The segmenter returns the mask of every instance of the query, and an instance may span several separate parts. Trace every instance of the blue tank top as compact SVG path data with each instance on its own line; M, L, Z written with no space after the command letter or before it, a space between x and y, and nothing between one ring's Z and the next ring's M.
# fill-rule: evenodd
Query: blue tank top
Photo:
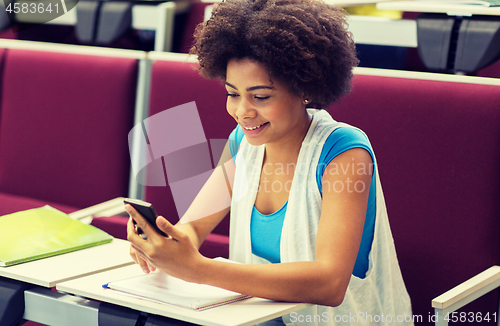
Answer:
M261 214L254 205L251 218L251 235L252 253L273 263L280 263L280 248L281 232L288 202L277 211L269 215ZM368 150L374 162L373 151L369 142L365 135L358 130L353 128L339 127L333 131L327 139L320 155L316 176L318 188L322 196L322 178L327 165L338 155L350 149L357 148ZM369 266L369 261L368 256L371 249L374 233L376 206L375 170L373 172L370 187L366 217L360 246L352 274L360 278L364 278ZM245 135L238 124L229 137L229 146L232 157L235 158L240 143Z

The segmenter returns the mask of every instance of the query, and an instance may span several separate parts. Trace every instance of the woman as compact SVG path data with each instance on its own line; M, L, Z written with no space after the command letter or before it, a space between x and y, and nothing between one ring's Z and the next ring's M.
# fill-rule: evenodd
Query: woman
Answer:
M216 170L181 221L190 221L172 226L163 216L157 219L158 227L168 234L168 238L158 236L130 206L125 207L150 239L146 242L135 233L133 223L129 222L129 236L132 258L147 272L158 268L167 273L189 281L209 284L246 294L275 300L314 303L312 307L284 317L283 321L288 324L383 324L387 323L410 324L411 311L410 302L399 269L388 222L373 151L364 133L358 129L334 121L326 111L306 108L324 108L350 91L353 67L357 64L354 43L346 29L345 11L314 0L233 0L220 3L215 7L211 18L198 28L192 52L198 56L202 76L223 79L227 92L227 111L238 124L229 138L230 157ZM228 212L229 208L204 217L203 211L210 208L218 186L215 175L226 175L232 190L230 232L230 258L243 264L230 264L205 258L197 250L205 238Z

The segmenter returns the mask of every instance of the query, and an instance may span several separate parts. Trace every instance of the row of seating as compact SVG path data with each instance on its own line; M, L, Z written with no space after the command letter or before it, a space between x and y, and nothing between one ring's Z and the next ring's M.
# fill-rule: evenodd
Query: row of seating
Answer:
M51 23L36 25L17 22L13 24L14 33L9 26L9 18L0 10L0 38L5 38L73 44L81 44L150 51L167 51L187 53L194 42L193 33L197 25L207 18L212 9L213 2L184 0L159 3L145 3L137 4L125 1L115 1L111 3L89 0L81 3L55 24ZM449 39L449 30L440 28L446 25L451 28L454 20L445 15L432 15L428 17L424 14L412 12L375 11L375 5L345 7L353 14L350 23L356 41L360 66L430 72L444 72L451 73L455 71L485 77L500 78L500 63L494 47L481 48L487 52L483 55L474 53L453 68L446 68L448 57L450 67L454 65L454 55L447 56L449 45L439 46L444 39ZM394 19L392 30L399 30L398 24L413 21L416 32L408 32L416 41L395 46L383 45L389 44L386 33L378 31L386 37L377 41L380 45L374 45L372 35L364 35L366 30L382 28L372 24L376 22L362 15L382 15ZM489 26L482 29L485 34L483 38L490 40L487 36L494 32L497 24L482 16L479 21ZM435 22L442 18L449 22L443 25ZM417 48L412 47L418 43L416 33L422 42ZM416 31L419 25L423 28L418 34ZM496 62L483 68L483 64L488 64L496 60ZM417 21L426 21L426 24L418 24ZM472 48L464 43L464 49ZM465 58L461 50L460 58ZM443 37L439 37L441 32L445 33ZM456 45L457 39L451 42ZM464 40L472 40L463 36ZM4 6L0 2L0 9ZM397 19L402 16L402 20Z
M195 61L180 63L187 60L184 55L167 54L166 58L150 59L155 55L139 51L108 49L81 46L48 44L4 39L0 43L0 71L2 83L0 113L0 215L35 207L48 203L68 213L117 197L141 197L156 203L157 210L174 221L178 219L171 193L164 187L147 187L145 193L131 171L128 135L134 125L145 119L148 111L153 115L167 108L194 101L198 106L207 139L226 139L235 125L225 113L225 89L219 82L203 80L194 69ZM94 223L118 238L126 238L125 219L120 217L94 219ZM223 238L220 250L214 252L210 240L205 245L208 249L205 253L211 256L228 256L227 239ZM196 87L186 88L194 77L203 85L202 92ZM228 234L227 224L220 228L219 234ZM206 94L214 94L213 100L206 100ZM217 111L221 112L222 120L212 113ZM213 235L215 243L220 243L220 237Z
M221 82L201 78L196 70L195 58L180 54L145 52L72 46L50 45L19 41L0 41L0 215L48 204L69 212L119 196L136 196L152 202L160 213L173 222L178 220L177 208L169 185L155 186L131 169L128 136L133 127L147 118L187 103L195 102L206 140L225 139L237 124L225 112L225 91ZM351 94L329 108L333 118L359 127L367 132L378 160L379 170L401 268L419 325L433 325L433 313L430 303L433 298L500 261L499 233L500 229L500 169L500 79L359 68L355 72L354 86ZM228 221L227 217L203 245L202 253L210 257L228 256ZM125 238L127 217L94 217L93 224L120 238ZM492 315L498 307L497 293L490 293L462 311ZM132 139L132 161L144 159L141 154L147 153L147 142L140 142ZM197 130L178 129L179 139ZM186 170L191 168L190 162L186 161ZM172 178L162 173L159 178Z
M30 18L6 15L4 3L0 3L0 39L13 39L70 44L103 46L109 48L131 49L145 51L169 51L187 53L193 42L193 33L197 24L203 21L205 14L205 10L211 3L187 0L164 2L141 2L115 1L111 3L94 0L89 0L80 3L72 9L68 8L68 13L54 21L43 23L39 20L29 23Z

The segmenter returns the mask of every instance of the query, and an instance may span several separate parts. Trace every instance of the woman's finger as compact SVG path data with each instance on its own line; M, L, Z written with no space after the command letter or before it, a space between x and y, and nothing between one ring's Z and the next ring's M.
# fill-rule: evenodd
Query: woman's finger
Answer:
M141 252L139 248L135 247L132 243L131 248L131 253L132 251L135 257L134 261L137 263L144 272L145 273L150 273L150 272L155 270L157 268L150 268L150 266L152 266L148 261L146 255Z
M138 261L135 249L131 246L130 249L130 255L132 259L133 259L136 264L138 264Z
M131 218L133 224L135 221L134 228L141 229L144 234L149 238L155 234L156 234L156 232L142 215L138 213L136 209L130 205L128 203L126 206L125 204L125 209Z
M156 220L156 223L159 229L168 235L169 235L169 238L175 241L179 241L179 240L183 235L183 233L182 233L175 228L167 219L162 216L158 216Z

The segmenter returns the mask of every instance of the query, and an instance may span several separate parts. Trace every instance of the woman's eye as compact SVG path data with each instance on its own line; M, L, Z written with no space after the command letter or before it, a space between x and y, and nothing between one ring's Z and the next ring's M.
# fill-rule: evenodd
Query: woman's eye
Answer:
M226 97L234 97L238 96L238 94L230 93L225 94L228 96Z
M256 94L255 99L256 99L260 101L261 100L265 100L269 98L271 96L257 96Z

